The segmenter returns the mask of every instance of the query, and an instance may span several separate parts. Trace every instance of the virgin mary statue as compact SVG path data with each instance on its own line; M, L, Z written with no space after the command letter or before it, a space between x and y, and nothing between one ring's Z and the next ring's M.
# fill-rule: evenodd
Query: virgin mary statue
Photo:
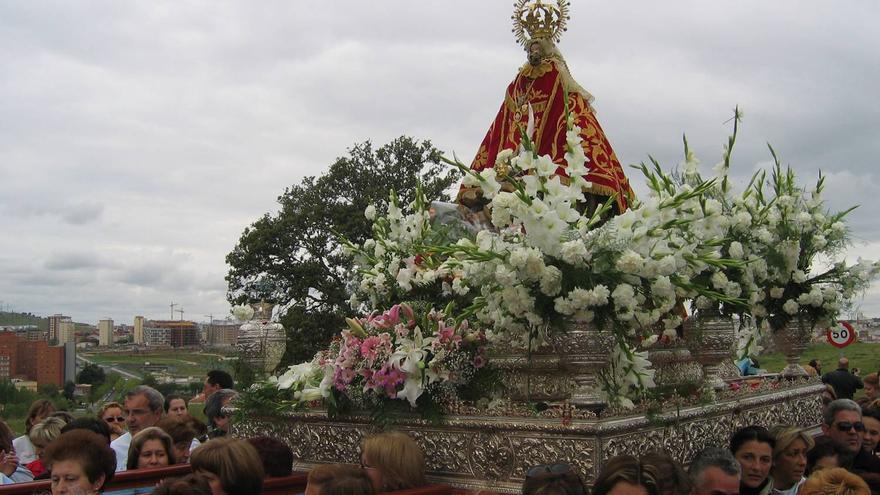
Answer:
M559 167L556 173L563 178L568 177L565 166L567 119L566 110L571 113L575 125L581 129L580 133L589 171L585 178L590 184L585 192L588 199L587 210L592 211L609 197L613 197L616 213L626 211L633 192L618 160L596 117L592 106L593 96L580 86L571 75L564 59L555 44L564 29L567 13L568 1L559 0L556 6L544 4L539 0L527 5L525 0L518 0L514 17L515 33L527 52L528 59L508 86L501 107L486 134L471 165L471 169L478 170L494 167L498 153L504 149L518 150L524 134L529 137L538 155L549 155ZM462 185L457 199L461 204L479 210L487 201L482 198L479 188Z

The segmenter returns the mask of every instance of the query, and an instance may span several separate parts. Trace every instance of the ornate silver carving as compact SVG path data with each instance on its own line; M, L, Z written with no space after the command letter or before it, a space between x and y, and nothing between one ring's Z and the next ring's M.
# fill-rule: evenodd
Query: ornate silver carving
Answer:
M685 347L656 345L648 350L648 359L652 363L652 367L655 371L654 380L658 387L674 387L699 383L702 378L702 366L694 360L689 350Z
M774 329L773 338L778 350L780 350L785 356L787 365L781 372L782 377L791 379L808 377L807 373L799 363L800 357L808 346L812 330L807 323L802 315L800 313L781 328Z
M714 403L695 405L681 402L667 403L662 411L650 414L632 411L625 414L594 416L566 416L573 411L564 407L553 411L564 416L489 416L477 414L453 414L445 417L442 424L433 424L414 416L400 418L393 427L411 434L424 449L429 481L470 489L489 489L497 493L520 493L525 471L532 465L564 461L577 466L587 483L592 483L605 461L615 455L643 453L650 450L664 450L682 461L688 461L704 445L726 445L730 435L737 428L750 424L769 425L788 424L815 429L821 422L821 405L820 394L824 387L814 380L761 385L756 390L720 391ZM291 413L283 417L263 417L252 415L234 425L234 435L244 437L264 434L285 440L294 450L296 470L304 470L321 463L358 462L360 439L376 430L368 416L354 416L330 420L323 411Z
M598 384L598 374L607 364L613 347L615 343L613 332L598 328L586 322L575 320L568 320L565 331L556 331L551 334L550 338L556 351L561 357L560 363L575 384L575 388L571 395L570 403L576 406L593 410L603 409L606 404L602 397Z
M692 355L703 367L705 384L717 390L725 388L726 384L720 376L720 365L723 360L730 359L732 347L736 338L734 323L732 319L721 314L716 308L699 310L694 317L687 319L684 325L685 337Z
M572 386L568 375L562 373L559 356L547 352L535 351L530 357L527 352L523 350L516 353L512 351L506 354L493 354L489 357L493 367L499 370L502 376L502 396L508 397L512 400L525 402L542 401L562 401L570 396Z

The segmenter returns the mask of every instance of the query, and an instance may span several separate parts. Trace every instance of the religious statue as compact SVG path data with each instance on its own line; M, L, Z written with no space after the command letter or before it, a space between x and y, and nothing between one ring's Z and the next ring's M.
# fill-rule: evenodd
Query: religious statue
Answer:
M633 192L618 160L596 118L591 103L594 98L573 79L563 58L555 44L565 29L569 4L568 0L558 0L555 6L536 0L530 5L527 0L518 0L513 18L517 39L524 47L528 55L528 60L507 88L500 110L491 125L471 165L471 169L478 170L494 167L498 153L504 149L519 149L523 134L527 135L538 155L549 155L558 166L557 175L566 178L565 162L567 121L566 110L572 114L575 125L581 129L580 133L589 171L585 178L591 184L586 192L589 204L585 205L588 211L592 211L610 196L614 196L614 205L617 213L625 212ZM480 210L485 202L478 187L469 187L462 185L457 202L474 210Z

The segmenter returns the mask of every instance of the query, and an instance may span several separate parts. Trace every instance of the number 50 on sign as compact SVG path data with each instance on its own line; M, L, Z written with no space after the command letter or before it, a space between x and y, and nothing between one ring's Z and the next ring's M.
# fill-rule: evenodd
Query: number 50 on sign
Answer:
M829 328L826 333L826 336L829 343L834 346L840 348L846 347L854 342L856 338L856 331L850 323L845 321L839 321L837 326Z

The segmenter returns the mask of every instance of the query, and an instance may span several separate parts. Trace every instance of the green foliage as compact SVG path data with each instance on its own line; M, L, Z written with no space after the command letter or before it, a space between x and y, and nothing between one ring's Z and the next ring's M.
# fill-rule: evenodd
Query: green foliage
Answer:
M52 399L56 398L59 395L60 391L58 386L53 384L43 384L38 386L38 394L42 397L46 397Z
M90 395L90 399L92 402L102 400L105 395L112 390L118 393L118 387L123 381L122 376L119 374L114 372L110 372L105 375L105 381L99 385L93 385ZM115 400L115 393L114 396L109 400Z
M232 374L234 378L237 388L241 390L245 390L248 388L260 378L258 371L243 359L240 358L234 361Z
M150 373L146 373L143 378L141 382L142 385L151 386L149 387L155 388L159 385L158 381L155 377L155 376Z
M351 260L345 254L335 233L355 243L361 243L371 236L371 226L363 214L369 204L378 205L386 201L390 190L396 191L402 205L412 201L419 181L429 200L448 200L447 190L457 182L457 173L440 164L440 152L427 141L419 142L408 137L401 137L377 149L368 141L352 146L346 156L338 158L323 176L305 178L300 184L289 187L278 199L280 210L277 214L266 214L244 230L238 243L225 259L229 265L227 299L235 305L261 299L289 305L280 320L288 330L288 347L282 364L308 360L344 326L343 315L349 313L347 284L353 279Z
M73 381L68 381L64 384L63 391L63 395L67 400L72 401L74 397L74 393L76 386Z
M96 364L86 364L76 377L77 383L86 384L90 384L94 387L97 387L104 383L106 379L106 375L104 369L100 366Z

